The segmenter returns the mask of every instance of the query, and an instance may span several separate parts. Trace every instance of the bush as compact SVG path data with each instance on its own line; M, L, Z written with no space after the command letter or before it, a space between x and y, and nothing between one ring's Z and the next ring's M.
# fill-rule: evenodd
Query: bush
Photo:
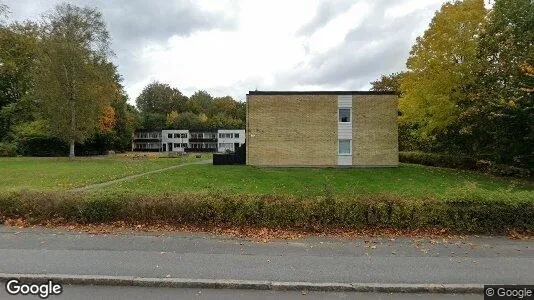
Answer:
M12 143L0 142L0 157L5 157L16 156L17 152L17 148L16 144Z
M478 160L474 158L458 155L450 155L419 152L399 152L399 162L418 164L429 166L451 168L458 169L479 171L498 176L504 176L520 178L529 178L532 174L528 169L494 163L486 160Z
M106 195L65 192L33 192L25 191L0 194L0 219L11 218L23 218L34 224L51 220L68 222L93 223L124 221L129 223L189 225L207 226L212 225L259 226L274 228L285 228L311 230L327 228L339 228L354 229L368 227L380 227L404 229L444 228L459 233L479 233L500 234L508 230L527 231L534 231L534 200L530 197L520 197L509 199L505 191L488 195L478 195L469 190L462 190L445 200L401 198L389 195L362 195L349 198L326 196L307 198L296 198L276 196L251 196L223 195L210 193L194 194L169 194L161 196L147 196L123 194L122 193Z
M56 138L44 137L26 137L28 138L23 138L18 141L19 147L19 151L22 155L27 156L39 156L43 157L66 156L69 150L68 145L64 142Z

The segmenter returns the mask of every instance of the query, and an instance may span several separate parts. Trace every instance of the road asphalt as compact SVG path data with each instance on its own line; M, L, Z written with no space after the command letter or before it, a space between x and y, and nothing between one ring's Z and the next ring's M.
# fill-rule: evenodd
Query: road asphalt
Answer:
M17 274L46 274L128 276L147 278L223 279L287 282L397 284L528 284L534 282L534 240L510 240L505 237L423 238L362 238L352 239L312 237L295 240L276 240L265 243L243 239L195 233L141 233L93 234L72 232L53 229L33 228L22 229L0 226L0 273Z

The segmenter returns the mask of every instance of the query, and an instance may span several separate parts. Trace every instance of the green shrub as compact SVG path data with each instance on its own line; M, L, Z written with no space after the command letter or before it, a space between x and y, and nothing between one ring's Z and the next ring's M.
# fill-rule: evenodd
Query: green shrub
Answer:
M450 155L419 152L399 152L399 162L418 164L429 166L451 168L458 169L479 171L498 176L503 176L521 178L529 178L532 174L528 169L494 163L486 160L478 160L474 158L458 155Z
M0 219L11 218L24 218L32 224L52 220L69 222L94 223L121 221L132 223L156 224L161 223L180 225L210 225L263 226L271 228L287 228L313 230L328 228L347 228L382 227L404 229L444 228L460 233L484 233L499 234L511 229L523 231L534 231L534 201L528 197L508 198L505 190L489 194L478 194L467 188L442 200L427 198L416 199L399 197L390 195L362 195L346 198L323 196L307 198L297 198L278 196L265 196L221 195L210 193L186 193L157 196L135 195L118 193L106 195L65 192L37 192L23 191L0 194Z
M0 143L0 157L9 157L16 156L17 154L17 145L13 143L1 142Z
M28 137L22 138L18 140L18 149L21 154L25 156L42 156L46 157L61 156L66 156L68 153L68 145L64 142L56 138L46 137L42 137Z

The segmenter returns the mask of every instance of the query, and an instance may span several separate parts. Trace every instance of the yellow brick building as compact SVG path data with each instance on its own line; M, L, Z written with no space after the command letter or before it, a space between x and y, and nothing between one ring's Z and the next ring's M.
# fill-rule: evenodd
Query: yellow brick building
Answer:
M285 92L269 91L251 91L247 95L246 161L248 165L263 166L398 166L397 96L392 93L382 92L356 91Z

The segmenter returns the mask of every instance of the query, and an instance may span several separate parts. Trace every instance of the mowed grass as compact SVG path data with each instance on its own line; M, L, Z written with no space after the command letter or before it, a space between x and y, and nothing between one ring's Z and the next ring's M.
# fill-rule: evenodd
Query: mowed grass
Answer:
M246 166L224 166L202 165L188 166L120 183L108 187L103 191L126 191L144 194L154 194L172 192L219 192L228 194L272 195L313 196L330 194L339 195L370 194L389 194L418 197L427 196L443 198L462 191L481 193L497 193L519 199L525 197L534 199L534 185L530 182L491 177L478 173L439 168L434 168L415 165L403 164L396 168L262 168Z
M72 160L66 157L54 158L21 157L13 158L0 158L0 190L19 190L23 189L36 190L64 190L77 187L81 187L90 184L103 182L123 177L193 161L210 159L211 155L203 153L202 158L198 159L193 155L183 157L169 158L159 157L155 155L143 155L131 153L126 155L120 155L96 157L79 157Z
M243 195L287 195L301 197L324 195L389 194L404 196L445 198L451 195L466 192L486 197L488 193L494 196L516 199L534 199L534 183L510 179L490 177L479 173L403 164L396 168L262 168L246 166L214 166L210 164L186 166L158 173L146 175L136 179L118 183L91 191L104 193L117 192L125 192L137 194L151 194L193 192L204 192ZM198 160L194 155L176 158L165 158L154 155L142 155L132 153L125 155L69 159L65 158L0 158L0 191L33 190L66 190L142 173L188 162L211 159L211 155L205 154Z

